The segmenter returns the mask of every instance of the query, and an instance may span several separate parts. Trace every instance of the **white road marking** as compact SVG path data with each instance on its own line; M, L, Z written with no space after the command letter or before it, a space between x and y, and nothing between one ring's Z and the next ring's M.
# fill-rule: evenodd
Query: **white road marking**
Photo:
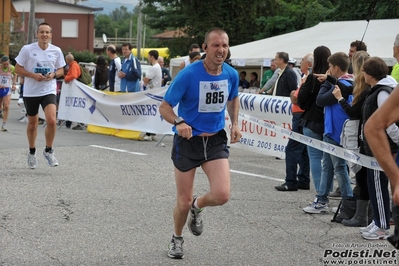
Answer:
M128 151L126 150L118 149L107 147L96 145L89 145L89 146L97 148L105 149L119 152L127 153L137 155L148 155L144 153L134 152Z
M234 170L231 169L230 171L234 173L242 174L244 175L256 177L272 180L283 182L285 182L285 180L284 179L280 179L267 176L256 174L245 172Z

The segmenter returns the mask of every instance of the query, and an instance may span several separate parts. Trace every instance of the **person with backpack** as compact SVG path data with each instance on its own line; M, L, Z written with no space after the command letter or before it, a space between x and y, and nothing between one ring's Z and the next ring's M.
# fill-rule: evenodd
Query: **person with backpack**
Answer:
M368 187L373 214L373 222L368 226L360 229L363 238L370 240L387 239L389 235L390 222L390 203L388 186L389 181L384 171L377 171L373 169L367 169L367 175ZM362 72L366 82L371 88L362 107L362 124L364 125L375 111L386 101L392 91L397 85L397 81L388 75L388 67L384 61L378 57L371 57L364 62ZM397 154L399 141L399 127L393 122L386 130L386 134L389 144L389 152L386 157L392 156L393 157ZM363 148L367 156L374 156L368 142L368 136L363 136Z
M73 55L69 52L66 56L65 58L66 62L68 65L68 71L64 78L64 82L67 84L72 81L72 80L77 79L82 75L82 71L79 64L75 60ZM72 128L74 130L83 130L83 125L79 124ZM71 128L72 122L72 121L67 120L69 121L65 121L65 125L67 129Z
M122 46L122 52L123 56L122 67L121 71L118 72L118 76L121 80L120 91L123 92L136 92L140 91L141 67L140 63L136 57L132 53L132 46L128 43L124 43Z

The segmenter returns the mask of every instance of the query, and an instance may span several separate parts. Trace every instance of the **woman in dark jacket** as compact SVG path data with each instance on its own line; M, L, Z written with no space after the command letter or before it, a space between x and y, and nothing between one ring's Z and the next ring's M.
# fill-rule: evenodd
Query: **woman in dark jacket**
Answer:
M96 62L96 67L94 77L94 88L98 90L103 90L107 88L108 88L108 63L106 59L103 56L99 55Z
M298 94L298 106L305 111L303 114L301 124L300 124L303 128L303 135L322 141L323 140L324 126L324 117L323 108L316 105L316 98L319 92L322 83L312 74L325 74L329 67L327 60L331 53L328 47L320 46L314 50L313 54L314 58L313 71L306 79L305 83L301 87ZM318 193L320 184L322 164L321 163L323 156L323 152L310 146L307 146L311 172L315 188Z

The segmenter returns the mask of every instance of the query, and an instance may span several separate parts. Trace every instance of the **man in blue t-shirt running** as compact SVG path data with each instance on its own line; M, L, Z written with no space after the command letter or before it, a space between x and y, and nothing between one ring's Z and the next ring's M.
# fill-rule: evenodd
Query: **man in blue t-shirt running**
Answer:
M175 259L183 259L183 242L182 231L187 219L188 229L196 236L201 235L203 228L201 213L204 207L223 205L230 199L230 172L228 159L229 153L227 142L227 135L224 129L225 125L225 113L226 107L229 114L231 123L230 142L235 143L240 140L241 134L238 125L239 102L238 97L238 86L239 80L237 71L224 62L227 56L229 48L229 39L227 34L223 29L215 28L206 33L203 48L207 55L205 59L193 63L181 70L168 89L160 106L160 113L167 122L174 124L173 131L175 132L172 153L172 158L175 168L175 178L177 190L177 201L173 212L174 220L174 233L170 242L168 256ZM209 192L201 196L193 196L194 188L194 179L196 168L201 166L207 176L210 184ZM178 116L172 109L178 104Z

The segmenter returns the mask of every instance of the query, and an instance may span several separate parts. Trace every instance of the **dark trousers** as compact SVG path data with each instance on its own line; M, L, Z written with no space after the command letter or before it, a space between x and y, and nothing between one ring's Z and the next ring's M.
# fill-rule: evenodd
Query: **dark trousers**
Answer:
M288 143L285 150L286 176L285 181L288 187L298 187L298 184L305 186L309 186L310 180L310 170L309 159L306 145L291 139L289 139ZM292 124L292 131L300 134L299 125L302 113L293 113ZM299 169L297 168L299 164Z

